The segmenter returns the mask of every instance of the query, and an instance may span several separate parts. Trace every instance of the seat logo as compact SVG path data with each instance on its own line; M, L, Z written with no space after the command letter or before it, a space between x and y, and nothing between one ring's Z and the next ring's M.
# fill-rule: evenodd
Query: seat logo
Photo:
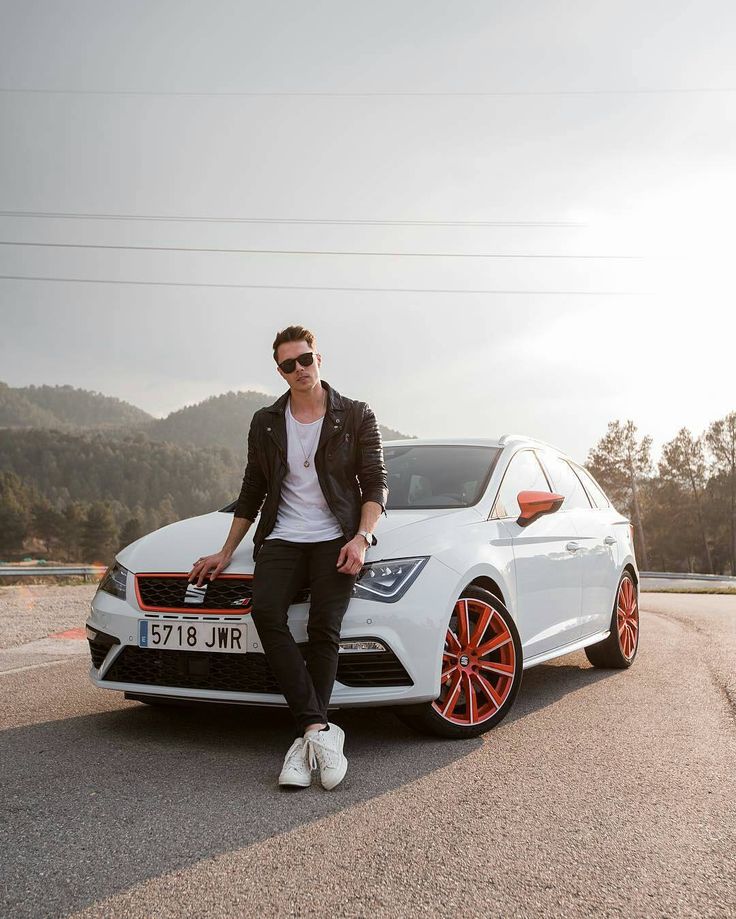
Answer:
M189 583L187 586L184 599L184 603L188 605L202 605L205 600L208 584L204 584L200 588L193 583Z

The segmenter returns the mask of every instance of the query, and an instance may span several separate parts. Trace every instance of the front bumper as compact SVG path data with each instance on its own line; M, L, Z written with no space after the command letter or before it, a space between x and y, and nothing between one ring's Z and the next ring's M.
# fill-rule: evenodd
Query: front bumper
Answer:
M213 622L212 615L172 614L142 610L131 573L125 601L98 590L93 599L88 625L93 664L89 674L95 686L133 694L168 698L261 705L286 706L265 658L256 629L248 614L227 615L227 621L236 623L244 630L246 654L138 648L138 622L142 618ZM352 598L341 625L342 644L359 640L379 642L386 651L367 651L341 648L331 707L343 707L414 703L432 700L438 695L441 657L445 631L453 601L455 573L431 557L418 579L396 604ZM300 602L289 607L289 625L296 641L303 645L307 639L308 603Z

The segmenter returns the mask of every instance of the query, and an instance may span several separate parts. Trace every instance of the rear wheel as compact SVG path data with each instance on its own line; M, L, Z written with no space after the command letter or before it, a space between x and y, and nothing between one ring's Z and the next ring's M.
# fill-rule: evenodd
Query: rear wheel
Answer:
M447 629L443 653L440 694L434 701L401 708L398 713L402 720L423 732L458 739L478 736L491 729L503 719L510 709L520 686L522 674L522 653L519 635L511 615L500 600L484 589L472 586L464 590L454 607Z
M618 586L611 620L609 636L603 641L585 648L585 653L591 665L602 668L624 669L631 666L638 650L639 632L639 619L638 592L631 573L627 569L622 576Z

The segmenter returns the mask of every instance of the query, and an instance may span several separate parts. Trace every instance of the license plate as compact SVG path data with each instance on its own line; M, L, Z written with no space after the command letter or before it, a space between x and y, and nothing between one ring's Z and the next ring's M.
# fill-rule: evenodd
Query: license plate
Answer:
M231 653L245 653L247 649L246 634L246 626L241 623L177 622L161 622L139 619L138 646L142 648L203 651L213 651Z

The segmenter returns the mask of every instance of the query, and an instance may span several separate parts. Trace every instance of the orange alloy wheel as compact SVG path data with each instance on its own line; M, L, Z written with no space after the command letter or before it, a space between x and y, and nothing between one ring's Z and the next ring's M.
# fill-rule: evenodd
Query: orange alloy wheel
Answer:
M517 658L514 641L508 626L499 613L490 604L474 598L459 598L455 605L446 636L443 657L440 694L431 707L445 720L460 726L471 726L481 724L494 716L502 708L512 689L517 666Z
M617 602L617 624L620 649L625 658L629 660L633 657L637 647L639 628L639 613L636 592L632 580L628 577L624 577L619 587Z

